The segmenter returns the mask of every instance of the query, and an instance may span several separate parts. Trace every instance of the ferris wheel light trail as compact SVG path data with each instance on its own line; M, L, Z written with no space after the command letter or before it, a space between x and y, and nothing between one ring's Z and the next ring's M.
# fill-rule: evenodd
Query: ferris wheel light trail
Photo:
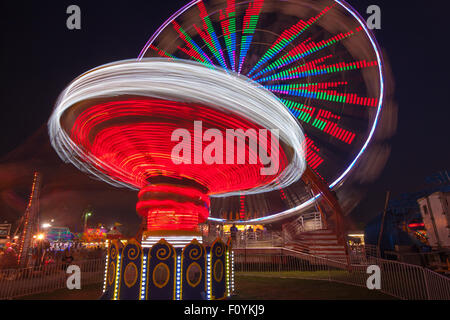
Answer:
M370 41L376 53L379 68L380 84L380 98L378 102L375 120L368 137L365 143L356 157L348 167L334 182L329 185L329 188L332 189L339 185L356 164L368 146L373 136L377 126L381 112L384 100L384 85L385 87L383 72L383 61L380 53L380 49L372 33L368 29L364 22L363 18L353 10L350 9L348 4L344 1L334 0L341 4L361 25L364 30L369 36ZM319 194L306 202L298 206L272 216L249 220L248 223L269 222L274 220L277 218L287 217L303 209L311 206L321 195ZM224 221L221 219L216 219L216 221Z
M300 20L290 28L284 31L280 36L270 48L260 59L250 71L249 75L255 71L262 65L274 57L285 48L294 40L297 38L315 23L334 7L335 3L330 6L325 7L317 16L311 17L308 21Z
M327 40L322 40L317 43L310 38L304 41L299 45L295 47L287 53L280 58L270 64L259 72L252 76L252 79L264 74L273 70L279 69L283 67L293 63L299 59L304 58L310 55L326 48L333 45L338 42L346 39L356 34L362 30L362 27L357 27L355 31L351 30L351 31L345 33L343 32Z
M375 120L368 137L364 145L358 154L349 166L334 182L329 185L330 190L331 189L335 188L338 184L342 182L346 175L350 172L367 148L372 138L378 123L384 100L384 85L383 68L382 70L383 62L380 53L380 49L374 38L374 37L365 24L363 18L353 10L349 9L349 6L344 1L334 0L341 4L359 22L369 36L372 45L375 49L378 65L380 66L379 70L380 80L380 97L377 108ZM248 220L246 223L266 223L271 222L279 218L284 218L292 215L301 210L312 206L317 199L320 198L321 194L319 194L298 206L271 216ZM216 221L221 222L225 221L222 219L213 219Z
M345 171L329 186L331 189L341 183L345 177L351 170L355 165L362 155L367 148L373 136L378 124L382 108L384 101L385 94L384 90L385 82L383 74L383 61L380 52L381 51L378 44L375 39L371 31L369 31L365 23L363 18L355 11L350 9L349 5L344 1L338 0L334 0L341 4L360 24L364 29L375 51L379 68L378 69L380 80L380 97L374 122L371 129L367 139L364 144L359 153Z
M360 161L362 156L371 142L378 124L385 97L384 65L379 46L363 18L347 3L341 0L326 0L319 2L307 0L252 0L248 1L230 0L211 2L204 0L193 0L168 19L151 37L137 59L158 55L178 59L192 59L210 67L214 64L245 75L259 85L275 94L304 127L307 146L307 163L327 184L330 189L337 190ZM303 211L317 196L293 208L269 216L246 221L251 222L272 221L274 217L284 218L297 209ZM269 14L279 15L279 24L272 28L273 16ZM333 156L343 157L337 159L342 162L338 165ZM326 144L332 141L335 149ZM293 9L298 4L298 11ZM361 127L362 119L366 122ZM222 219L209 218L218 221Z
M108 124L111 120L127 117L140 117L164 113L165 101L172 101L172 107L181 110L188 108L185 104L198 104L199 117L202 105L211 108L211 117L217 117L214 110L223 114L230 113L249 120L263 128L279 130L279 140L289 147L292 156L279 175L268 183L248 189L213 193L211 196L218 196L258 193L270 191L281 186L285 187L299 180L306 167L304 146L305 140L301 127L289 111L270 92L255 85L245 77L219 69L212 69L198 63L152 58L138 62L131 60L118 62L98 67L85 73L73 81L60 96L48 124L52 146L64 161L71 162L80 169L112 185L137 189L144 189L149 174L153 172L146 161L146 153L133 146L132 153L128 152L118 163L119 154L114 161L104 157L106 149L109 154L113 154L116 150L126 148L127 143L143 137L151 137L146 123L131 124L127 122L108 128ZM124 101L108 101L108 99L121 97L145 97L154 100L139 100L128 98ZM72 115L77 119L68 128L64 118ZM85 104L97 100L106 101L83 110ZM170 136L171 132L160 130L158 134ZM94 142L89 136L93 131L96 135ZM180 117L180 114L172 113L172 117Z

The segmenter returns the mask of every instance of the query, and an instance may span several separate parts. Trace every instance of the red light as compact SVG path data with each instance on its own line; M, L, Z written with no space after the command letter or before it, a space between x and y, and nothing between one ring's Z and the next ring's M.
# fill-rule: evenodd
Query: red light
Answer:
M244 150L235 150L233 163L216 164L208 164L203 161L197 163L194 155L198 150L203 151L211 144L210 140L196 140L195 121L202 121L201 138L207 129L216 129L226 137L226 130L253 130L257 132L262 128L245 118L200 105L146 98L134 99L112 101L85 107L74 118L71 128L71 139L81 148L88 151L86 161L111 178L134 186L140 190L136 211L147 219L147 230L195 230L198 224L204 222L209 214L209 194L214 194L241 191L269 184L285 169L289 161L283 149L277 140L272 141L270 131L267 132L268 151L278 150L278 159L269 151L272 161L278 161L278 171L271 175L262 175L261 170L264 166L258 156L256 163L252 164L250 158L258 153L249 141L242 145ZM187 130L192 138L191 144L192 162L177 164L173 161L172 152L179 141L172 141L172 133L178 129ZM226 155L230 152L228 143L229 139L224 139L222 154ZM64 121L68 121L72 115L68 114ZM241 209L245 208L242 200Z
M407 226L410 228L414 228L423 227L425 226L424 223L412 223Z
M244 195L240 195L240 200L239 198L240 204L240 209L239 216L240 214L240 219L244 219L245 217L245 197Z
M160 184L154 184L143 188L139 193L139 201L136 207L138 213L147 218L147 229L152 231L159 230L195 230L197 225L206 221L209 214L209 208L210 202L209 198L203 191L191 186Z
M223 193L246 190L268 184L286 168L288 160L281 146L278 146L279 154L279 168L275 175L262 175L261 170L264 166L258 158L257 164L250 164L248 155L243 164L237 164L237 159L231 164L200 164L175 164L171 157L172 150L180 141L171 141L171 135L177 128L187 129L194 138L194 121L203 121L203 131L210 129L218 129L225 134L226 129L258 130L262 128L243 118L203 106L169 101L144 99L109 102L89 107L76 117L71 130L71 138L79 147L89 151L91 158L85 160L112 178L132 185L139 189L146 187L150 178L156 176L181 177L195 181L209 190L209 194ZM199 148L204 151L211 142L201 141L199 146L192 141L193 149L192 155ZM256 154L248 143L245 146L245 155ZM223 142L223 155L227 154L227 143ZM269 130L268 141L271 140Z

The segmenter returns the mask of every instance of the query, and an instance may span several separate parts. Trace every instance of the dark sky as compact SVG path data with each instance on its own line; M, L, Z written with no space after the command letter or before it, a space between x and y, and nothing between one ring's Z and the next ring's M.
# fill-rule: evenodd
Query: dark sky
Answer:
M3 194L0 200L0 218L11 219L20 215L20 204L15 212L6 208L12 206L1 202L18 200L26 194L32 179L30 173L25 170L20 178L8 180L7 173L12 171L3 165L9 160L23 157L32 150L37 161L39 152L43 152L40 143L45 143L46 122L50 115L57 96L74 77L98 65L118 60L136 57L150 36L164 20L186 2L177 0L157 1L77 1L5 1L1 0L1 66L0 153L1 164L0 169L0 190ZM448 132L450 115L449 96L448 48L443 43L448 41L449 25L445 1L376 1L355 0L349 1L365 18L367 5L378 4L382 11L382 30L376 32L376 36L390 63L396 84L395 99L398 106L398 126L396 135L390 141L392 150L391 155L381 175L369 188L366 197L352 215L359 217L370 217L383 207L384 191L390 189L394 194L421 189L425 176L449 167L450 159L449 136ZM128 199L130 212L121 207L116 210L112 207L96 208L102 222L109 223L118 220L136 223L137 219L133 209L135 198L133 193L102 186L100 182L92 185L105 193L105 199L116 193ZM73 3L79 5L82 11L82 31L69 31L66 27L66 8ZM80 193L80 201L75 205L79 211L90 202L82 197L81 190L92 183L78 174L74 168L64 168ZM54 158L46 163L47 169L51 171L51 166L62 166L54 153ZM45 218L63 213L42 211ZM28 148L11 155L12 151L25 144ZM76 204L63 203L61 209L67 208ZM78 215L71 223L78 223Z

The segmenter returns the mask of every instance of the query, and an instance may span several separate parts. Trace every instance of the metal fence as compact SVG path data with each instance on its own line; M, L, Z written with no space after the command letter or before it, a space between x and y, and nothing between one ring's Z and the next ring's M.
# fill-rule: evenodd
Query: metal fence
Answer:
M450 300L450 279L437 273L419 266L372 257L352 263L349 267L345 262L311 255L284 248L276 248L257 248L235 249L235 272L239 274L251 274L256 273L261 276L269 276L337 282L358 286L366 288L366 283L368 278L367 269L368 265L376 265L380 267L381 273L381 292L400 299L423 300ZM68 275L66 271L68 264L59 263L44 266L21 269L0 270L0 299L11 299L65 288ZM103 282L105 259L97 259L74 262L81 270L81 286Z
M67 288L66 280L70 274L65 273L69 264L59 263L44 265L36 267L14 269L0 270L0 300L11 299L36 294L50 292L59 289ZM76 265L80 267L81 275L81 283L82 287L86 285L102 282L104 275L105 259L96 259L94 260L88 260L73 262L72 265Z
M261 275L314 280L322 280L343 283L367 288L367 280L369 276L366 269L370 265L376 265L380 267L381 273L381 291L396 298L410 300L450 300L450 279L437 273L419 266L372 257L362 263L348 265L344 262L311 255L284 248L258 249L248 248L244 250L235 250L235 272L243 274L256 273Z

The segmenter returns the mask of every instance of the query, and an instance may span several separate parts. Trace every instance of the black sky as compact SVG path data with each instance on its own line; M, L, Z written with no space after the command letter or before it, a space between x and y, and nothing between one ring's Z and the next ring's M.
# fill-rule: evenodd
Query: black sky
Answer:
M177 0L157 1L98 1L66 1L1 1L1 65L0 74L2 81L0 99L0 159L21 145L38 130L45 131L45 124L50 115L57 96L74 77L98 65L122 59L135 58L150 36L164 20L186 2ZM353 214L359 217L369 217L382 208L385 189L390 189L395 194L405 191L412 191L422 188L424 178L431 173L448 168L450 163L449 132L450 111L449 100L450 87L448 61L448 41L450 29L446 1L408 1L392 0L378 1L354 0L349 2L365 17L366 6L377 3L382 9L382 29L376 32L376 36L390 63L396 84L395 99L398 105L398 126L396 135L390 141L392 152L385 168L377 181L370 186L366 197ZM66 28L66 9L71 3L80 6L82 13L82 30L72 32ZM16 193L25 192L22 185ZM131 211L134 197L130 195ZM4 191L7 186L0 182ZM52 163L58 164L56 157ZM125 215L117 214L124 219Z

